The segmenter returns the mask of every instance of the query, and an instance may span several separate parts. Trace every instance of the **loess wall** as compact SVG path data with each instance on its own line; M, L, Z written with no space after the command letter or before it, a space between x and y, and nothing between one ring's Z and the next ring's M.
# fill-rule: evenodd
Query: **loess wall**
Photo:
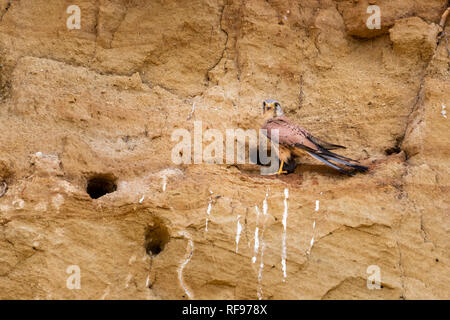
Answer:
M162 0L0 0L0 299L450 299L449 134L450 84L450 22L440 28L441 15L449 5L447 0L321 0L204 0L200 1ZM203 164L175 165L171 158L173 130L182 128L193 131L195 121L202 121L203 129L258 128L262 100L269 98L279 99L287 116L319 137L348 147L343 153L370 167L370 172L347 178L305 156L294 173L286 176L262 176L257 165ZM87 192L90 178L116 185L115 191L93 200ZM67 29L68 7L75 4L81 9L81 29ZM368 5L380 6L381 29L367 29ZM380 267L381 289L367 289L368 266ZM73 266L78 266L81 277L80 289L70 288Z

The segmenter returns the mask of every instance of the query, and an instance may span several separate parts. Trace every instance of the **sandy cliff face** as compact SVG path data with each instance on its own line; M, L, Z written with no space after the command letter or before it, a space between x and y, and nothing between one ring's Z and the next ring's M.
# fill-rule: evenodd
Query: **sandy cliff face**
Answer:
M438 25L448 1L313 1L237 1L145 1L141 0L86 1L0 0L0 299L85 299L319 299L450 299L449 143L450 74L449 21L443 31ZM182 128L193 130L195 121L202 121L203 129L256 128L263 98L279 99L287 116L320 137L348 147L344 153L370 167L370 172L347 178L305 157L294 174L283 176L261 176L257 165L197 164L175 165L171 158L173 130ZM67 29L67 7L75 3L81 10L81 29ZM367 29L368 5L378 5L381 11L381 29ZM381 289L367 289L368 266L380 268ZM111 192L95 200L88 195L103 190ZM79 290L74 279L78 269L81 276Z

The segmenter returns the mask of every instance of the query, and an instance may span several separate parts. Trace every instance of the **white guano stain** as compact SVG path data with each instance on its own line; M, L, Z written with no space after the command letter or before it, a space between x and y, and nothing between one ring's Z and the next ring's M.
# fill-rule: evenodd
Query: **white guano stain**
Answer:
M446 111L446 107L443 103L442 105L441 108L442 106L441 115L445 118L447 118Z
M210 197L210 198L207 209L206 214L205 231L208 232L208 227L209 217L211 213L212 205L212 196L213 192L211 190L209 191L211 196Z
M235 239L236 244L236 248L235 252L238 253L240 237L242 230L242 226L240 222L240 220L241 216L239 214L237 217L237 222L236 237L236 241Z
M282 261L283 279L284 277L283 282L284 282L287 276L286 257L287 256L286 251L286 241L287 225L288 209L288 205L287 200L289 197L289 191L286 187L284 190L285 199L284 197L284 210L282 223L283 225L282 248Z
M255 205L256 219L256 223L254 237L254 253L252 259L252 263L255 263L256 261L256 257L258 253L259 247L259 220L260 212L258 206Z
M259 227L257 227L255 228L254 243L254 254L252 258L252 263L255 263L256 261L256 255L258 254L259 246Z
M193 294L191 294L187 287L184 283L183 278L183 271L186 265L188 264L192 257L194 250L194 244L191 237L189 233L185 231L179 232L179 234L183 236L187 239L188 239L188 245L186 249L186 253L187 252L185 261L182 263L178 270L178 276L180 284L184 290L189 299L194 299Z
M162 180L163 180L162 191L164 192L166 191L167 181L167 176L165 175L163 175Z
M313 222L312 233L312 237L310 241L310 246L308 250L307 249L307 254L309 255L313 246L314 242L315 229L316 225L316 219L314 218ZM319 200L316 200L315 203L315 212L317 213L319 210L319 204L320 204Z
M264 256L265 242L266 241L262 240L261 253L260 259L260 263L258 277L258 288L257 295L259 300L262 300L263 295L262 288L262 273L264 266Z
M263 220L262 224L261 241L260 260L258 276L258 282L257 295L259 300L262 300L263 296L262 285L262 274L264 266L264 253L265 247L266 245L264 240L264 236L268 214L267 215L268 210L267 199L269 195L269 188L266 193L265 198L263 201ZM258 209L258 213L259 215L259 211ZM257 208L257 206L254 207Z
M128 288L129 287L129 283L131 280L133 276L130 274L128 274L126 279L125 288Z
M195 109L196 103L194 102L192 106L192 108L189 114L188 115L186 120L190 120L193 115L195 111Z
M145 196L143 195L139 201L140 204L142 204L144 200Z
M105 300L106 296L108 296L110 292L110 287L108 286L105 291L101 298L99 299L101 300Z
M263 201L263 215L265 216L267 215L268 207L267 203L268 193L266 193L266 196L264 200Z
M147 177L153 176L157 176L161 178L162 180L162 184L161 188L162 192L165 192L167 188L168 180L171 177L184 175L183 174L182 170L170 168L166 168L166 169L159 171L158 173L152 174L149 176Z

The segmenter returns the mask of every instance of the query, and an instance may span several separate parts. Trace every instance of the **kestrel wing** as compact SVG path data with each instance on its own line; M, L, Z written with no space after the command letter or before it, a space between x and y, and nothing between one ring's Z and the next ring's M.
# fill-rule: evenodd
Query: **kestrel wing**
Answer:
M310 149L315 150L319 150L318 146L308 139L308 132L302 128L290 122L284 117L277 117L269 120L264 124L262 128L267 130L267 136L270 140L274 133L273 130L278 130L278 140L279 144L284 145L295 147L304 146Z

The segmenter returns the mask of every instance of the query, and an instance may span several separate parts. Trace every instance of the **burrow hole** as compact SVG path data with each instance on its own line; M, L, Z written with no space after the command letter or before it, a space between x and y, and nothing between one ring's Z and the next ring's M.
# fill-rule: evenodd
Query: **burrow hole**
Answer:
M147 227L145 234L145 248L147 253L151 256L155 256L164 250L165 245L169 242L170 236L167 227L159 220L155 220L153 225Z
M396 146L395 147L389 148L385 150L385 154L388 155L397 154L401 152L401 151L400 147Z
M385 154L388 155L397 154L401 152L402 151L400 147L401 146L403 141L403 137L396 137L396 142L394 146L385 150Z
M117 189L117 179L114 175L110 174L98 174L89 178L87 182L87 186L86 190L89 195L92 199L96 199L101 197L109 193L115 192Z

